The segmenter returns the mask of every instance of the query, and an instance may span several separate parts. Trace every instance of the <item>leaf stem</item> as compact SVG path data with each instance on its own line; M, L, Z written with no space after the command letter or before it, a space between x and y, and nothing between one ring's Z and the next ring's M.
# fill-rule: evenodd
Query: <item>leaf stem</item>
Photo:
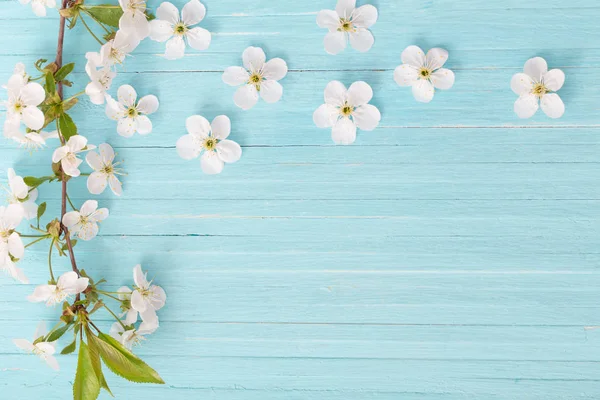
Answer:
M85 27L88 31L101 46L104 45L104 42L103 42L96 36L88 25L83 17L80 18Z
M69 196L67 195L69 194L65 194L70 206L71 206L72 210L77 211L77 210L73 204Z
M126 329L126 327L117 315L111 310L110 309L105 303L104 306L109 312L120 324L123 328L124 329Z
M93 19L96 23L102 27L107 34L111 34L113 32L111 31L105 27L105 25L90 13L87 9L83 8L81 8L82 11ZM120 6L116 6L119 8L120 8Z
M39 238L31 242L24 246L26 248L32 245L45 239L49 237L49 235L44 236L40 237Z
M52 265L52 255L55 239L53 239L50 245L48 257L49 272L51 277L52 282L56 282L53 272Z

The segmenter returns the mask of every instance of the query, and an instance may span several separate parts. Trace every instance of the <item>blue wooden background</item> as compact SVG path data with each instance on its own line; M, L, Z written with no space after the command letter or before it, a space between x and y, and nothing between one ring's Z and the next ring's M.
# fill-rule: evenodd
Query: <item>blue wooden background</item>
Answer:
M137 351L165 378L166 386L133 385L110 375L109 383L118 398L262 400L521 399L600 399L600 248L598 244L600 209L600 7L596 1L532 0L371 0L381 15L372 29L376 45L365 55L349 49L337 56L326 55L321 42L326 32L315 25L317 11L335 7L335 1L257 0L204 0L208 15L201 25L214 33L209 51L188 51L184 60L168 61L161 57L165 45L145 40L128 61L112 87L131 82L140 95L156 94L162 102L149 137L119 138L114 122L105 117L103 108L83 101L74 115L81 131L93 143L110 142L125 161L124 196L87 194L84 177L69 185L76 204L95 197L112 212L95 240L76 245L80 265L94 276L107 278L114 288L132 282L131 269L139 261L168 293L168 303L161 313L161 328ZM19 353L10 339L31 336L39 319L52 321L59 312L24 300L36 284L46 281L46 245L29 250L23 263L32 285L22 285L0 279L0 390L2 399L67 399L74 374L75 356L59 357L63 369L57 375L36 358ZM329 131L315 128L311 113L322 103L324 86L334 78L348 84L363 79L375 89L373 102L382 112L381 124L374 132L360 132L354 146L333 146ZM0 0L0 79L6 82L16 62L54 57L58 24L56 11L41 19L14 0ZM281 102L243 112L233 104L234 89L221 82L223 68L240 64L242 51L249 45L264 47L268 58L283 57L290 67ZM243 146L243 158L215 177L202 174L198 161L185 162L176 154L175 141L185 133L185 118L194 114L231 116L233 138ZM514 116L510 78L534 55L565 71L567 81L559 93L567 107L561 120L550 120L541 111L529 121ZM448 49L456 83L450 91L438 91L430 104L415 103L409 89L396 86L392 77L403 49L410 44ZM4 139L0 146L0 173L13 166L20 175L43 174L49 169L51 149L29 155ZM67 34L65 60L78 62L71 95L85 86L84 53L98 47L80 26ZM44 187L40 194L55 214L59 208L59 187ZM55 268L66 271L69 263L63 258Z

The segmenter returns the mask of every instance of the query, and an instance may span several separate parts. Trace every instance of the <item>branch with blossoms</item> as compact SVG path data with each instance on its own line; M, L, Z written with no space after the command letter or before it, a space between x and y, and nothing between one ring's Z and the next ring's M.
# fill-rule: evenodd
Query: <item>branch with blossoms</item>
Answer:
M40 59L34 63L35 72L30 74L20 62L7 83L6 118L3 135L31 151L56 144L48 172L40 176L19 176L12 168L8 169L8 205L0 207L0 268L17 281L30 283L19 263L30 246L45 246L48 253L48 282L37 286L27 298L30 302L44 303L49 307L60 306L62 311L55 325L48 332L42 322L31 339L14 339L16 346L39 357L55 370L60 370L56 354L58 341L67 338L66 346L59 352L63 355L78 352L77 367L73 384L74 400L92 400L97 398L102 388L112 395L104 375L103 367L132 382L164 384L158 373L132 352L133 347L159 327L157 312L165 305L166 295L163 289L148 280L140 265L134 267L132 288L124 286L113 292L104 279L94 279L83 269L79 267L74 250L78 240L89 241L97 236L100 224L109 216L108 208L100 208L97 200L88 200L80 205L74 204L69 196L68 185L71 179L87 176L87 188L91 194L101 194L108 186L116 196L122 195L122 186L118 176L123 173L113 148L108 144L92 145L80 132L70 113L84 94L95 104L104 104L107 116L117 121L117 133L125 137L152 132L152 123L148 116L158 110L159 102L155 95L145 95L138 100L136 90L128 84L118 88L116 100L109 93L117 69L142 40L153 32L166 40L165 25L147 12L143 1L120 0L119 4L86 5L83 0L63 0L60 15L59 35L55 61ZM66 28L71 29L80 22L100 44L99 52L87 52L85 70L90 79L85 89L71 96L64 96L63 89L74 85L69 79L75 63L63 63L63 47ZM198 31L188 28L188 24L199 22L205 14L204 6L196 0L192 0L183 10L184 21L171 28L177 39L170 47L171 55L183 54L180 46L185 36L191 45L203 37ZM60 187L61 203L55 215L47 218L51 211L45 202L38 204L38 189L44 185ZM31 0L31 6L36 15L45 16L47 7L55 6L54 0ZM116 321L106 329L97 317L104 312ZM69 260L69 271L59 271L61 257ZM81 172L84 155L91 172Z

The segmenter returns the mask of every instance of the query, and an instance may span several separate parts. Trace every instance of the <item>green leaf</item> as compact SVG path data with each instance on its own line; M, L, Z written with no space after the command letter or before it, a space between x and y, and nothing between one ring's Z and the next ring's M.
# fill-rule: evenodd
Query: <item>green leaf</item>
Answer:
M68 246L66 243L61 247L62 251L66 252L68 250ZM77 242L77 240L75 239L71 239L71 243L72 247L76 247L75 246Z
M77 127L70 116L66 113L62 113L58 119L58 123L60 132L64 139L67 140L71 137L77 134Z
M86 333L88 340L88 344L93 367L97 377L100 383L101 388L105 389L112 397L114 397L107 383L103 374L102 369L99 353L98 344L99 341L89 328L86 328Z
M47 207L47 203L45 201L38 206L37 213L37 221L38 219L38 222L45 212Z
M69 354L75 351L76 347L76 339L74 339L72 343L67 346L62 350L60 354L64 355Z
M103 24L117 28L119 27L119 20L123 14L123 10L119 7L117 7L113 4L100 4L102 5L95 6L85 7L85 10L95 19Z
M164 382L157 372L136 356L120 344L120 343L110 336L100 333L97 342L100 354L104 362L112 372L132 382L164 384Z
M53 74L51 72L47 72L45 75L46 81L45 87L46 91L48 94L52 94L56 92L56 86Z
M75 64L73 63L70 63L63 65L54 75L55 80L58 82L63 80L73 71Z
M39 186L45 182L51 179L52 177L47 176L38 178L36 177L31 176L27 176L23 178L25 184L31 188L35 188Z
M73 386L73 390L74 400L96 400L100 392L100 383L94 369L89 349L85 342L81 341L80 346L76 374Z
M64 333L68 331L68 330L71 326L70 324L66 324L58 329L51 332L48 336L46 340L48 342L53 342L59 339Z

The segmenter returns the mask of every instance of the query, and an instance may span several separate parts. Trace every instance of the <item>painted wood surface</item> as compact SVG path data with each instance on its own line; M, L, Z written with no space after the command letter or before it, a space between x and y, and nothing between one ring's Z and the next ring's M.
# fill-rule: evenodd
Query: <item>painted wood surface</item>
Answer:
M334 1L203 0L208 15L201 25L214 33L209 51L189 51L183 60L168 61L160 56L165 46L148 40L138 48L112 86L131 82L140 94L157 94L162 105L152 117L156 129L147 137L121 138L101 108L84 101L73 116L92 143L110 142L125 161L124 196L88 195L82 178L69 186L76 204L93 197L112 210L97 239L75 247L82 266L96 277L106 277L115 287L131 283L131 267L140 262L169 293L159 330L138 350L166 379L165 387L136 386L110 376L110 384L117 398L261 400L532 399L600 399L600 251L598 247L600 208L600 28L600 7L596 1L522 0L373 0L381 15L373 29L376 45L365 55L349 49L337 56L326 55L321 44L325 31L315 25L316 12L335 5ZM58 311L24 301L35 285L46 280L46 249L33 247L23 262L32 285L0 280L0 390L2 399L66 399L70 390L76 357L60 357L63 371L57 374L13 348L12 337L30 337L40 319L51 321ZM381 126L373 132L360 132L354 146L334 147L328 131L315 128L311 113L322 103L323 89L334 78L347 84L363 79L374 88L374 103L382 112ZM56 11L41 20L16 1L0 2L0 76L5 82L17 61L31 62L54 53L58 23ZM243 112L232 104L233 89L220 81L223 68L240 64L242 51L249 45L264 47L268 57L283 57L289 64L282 101ZM231 116L232 138L244 146L242 159L218 176L203 176L198 163L180 160L173 145L185 132L184 119L191 114ZM531 57L540 55L566 72L566 82L560 93L567 110L562 120L550 120L541 113L525 121L514 116L510 78ZM409 89L397 87L392 76L403 49L410 44L448 48L457 83L450 91L439 91L430 105L415 103ZM21 175L45 173L52 149L28 154L4 140L0 145L0 174L14 166ZM73 94L86 84L82 55L98 46L78 27L67 35L65 60L77 62ZM40 195L58 213L59 192L56 186L42 188ZM68 269L64 259L56 265Z

